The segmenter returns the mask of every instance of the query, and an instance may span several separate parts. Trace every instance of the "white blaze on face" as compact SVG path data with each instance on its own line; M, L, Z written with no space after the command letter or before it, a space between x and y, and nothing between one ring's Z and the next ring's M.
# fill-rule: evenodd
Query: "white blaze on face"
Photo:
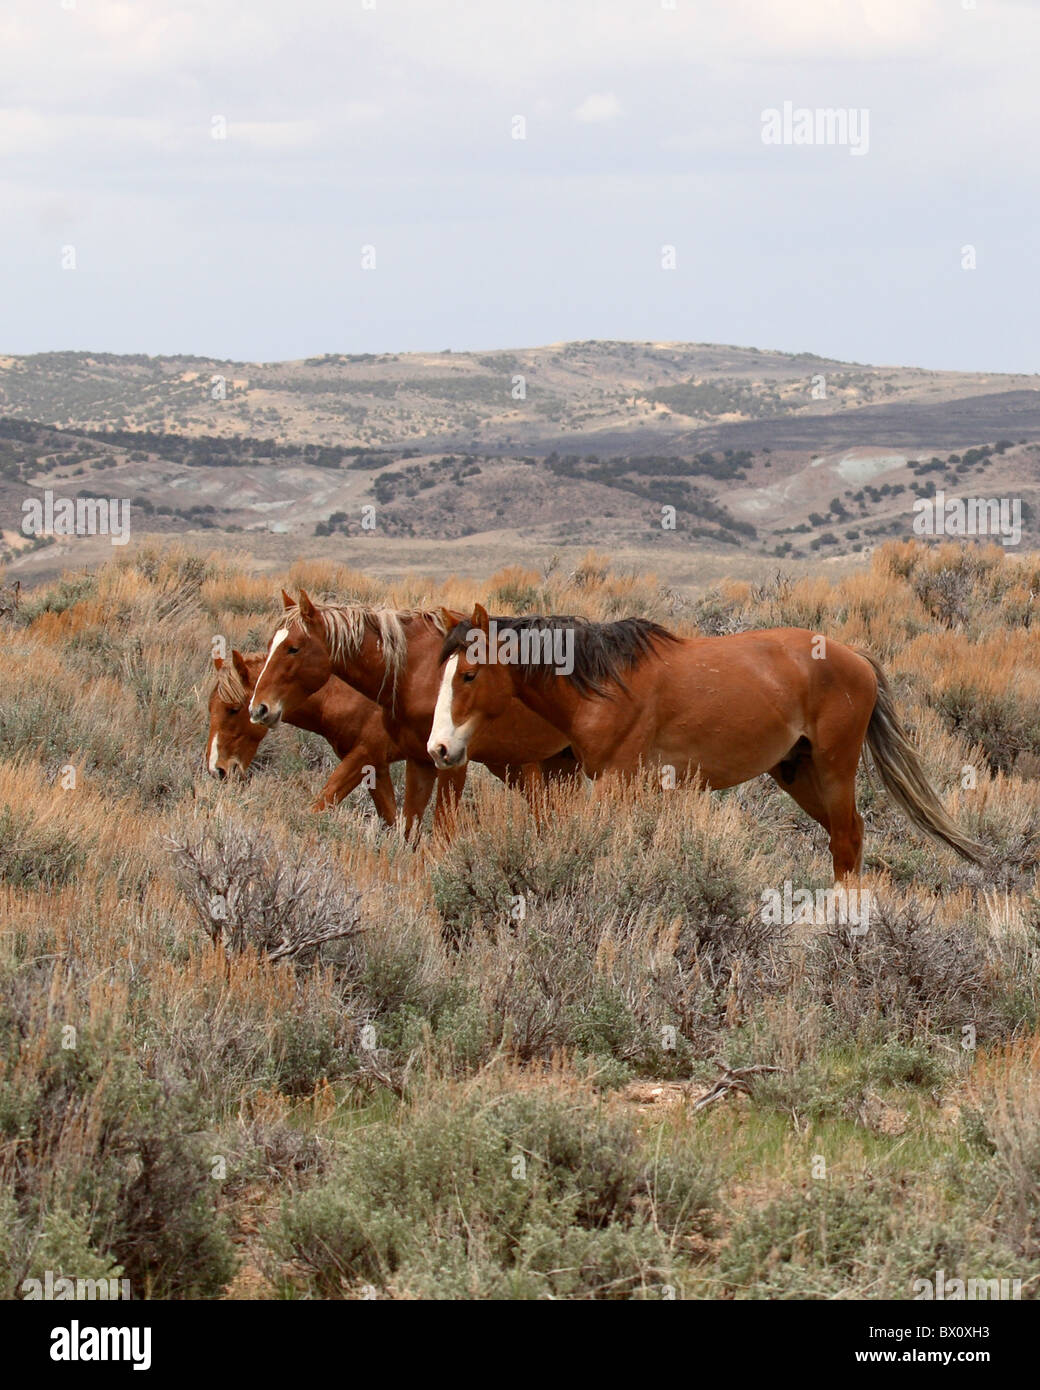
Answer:
M457 654L450 657L446 663L438 695L427 751L439 767L456 766L464 760L468 743L472 733L472 724L456 727L452 718L453 681L458 665L459 658ZM443 747L446 753L440 751Z
M211 775L216 775L219 761L218 735L214 734L211 739L210 752L208 762L208 769Z
M254 691L250 706L250 717L254 723L262 722L252 718L257 704L257 692L272 658L278 648L288 637L288 628L277 630L271 642L266 661L254 686Z

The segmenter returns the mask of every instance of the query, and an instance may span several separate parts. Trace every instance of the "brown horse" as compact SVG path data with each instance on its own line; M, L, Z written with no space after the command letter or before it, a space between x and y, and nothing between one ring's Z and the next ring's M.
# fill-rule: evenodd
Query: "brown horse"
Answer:
M416 820L416 807L408 797L427 796L435 778L454 801L460 796L466 775L465 766L438 771L427 747L440 682L439 653L447 631L462 616L457 613L369 608L361 605L316 604L301 590L298 607L283 590L284 611L282 625L272 638L266 663L256 683L250 707L250 718L269 727L304 702L335 673L381 707L386 730L396 744L417 767L414 785L405 792L406 821L410 826ZM507 700L499 716L489 721L471 750L472 757L510 785L519 785L533 798L544 778L576 777L580 772L564 736L520 702Z
M333 678L294 710L287 723L325 737L341 760L313 805L314 812L336 805L365 780L378 815L389 826L396 821L396 800L389 767L403 756L387 736L380 710L343 681ZM248 706L256 680L266 658L263 653L246 656L235 650L230 664L218 657L213 660L219 677L209 698L210 724L206 757L208 771L222 779L231 775L245 776L268 729L249 720Z
M518 699L562 732L590 777L606 773L629 775L646 766L672 770L676 780L695 778L716 789L728 788L767 772L828 833L836 880L860 873L864 824L855 806L855 775L865 741L887 791L914 824L976 863L985 856L948 817L898 719L887 681L878 663L866 653L802 629L759 630L728 636L682 638L643 618L600 624L567 617L490 618L478 604L470 620L458 624L446 637L440 654L444 667L429 751L439 767L460 767L483 729Z
M388 767L403 756L387 737L380 710L343 681L334 676L286 717L286 722L323 736L343 759L310 809L319 812L337 804L364 780L380 817L387 825L395 824L396 802ZM219 680L210 698L210 727L206 758L209 771L222 779L231 774L245 775L268 729L249 720L248 705L258 675L266 659L265 652L245 657L234 651L232 667L215 657ZM405 801L421 819L432 791L424 768L406 759ZM459 774L437 772L434 825L445 826L454 808L453 789ZM406 833L414 828L406 822Z

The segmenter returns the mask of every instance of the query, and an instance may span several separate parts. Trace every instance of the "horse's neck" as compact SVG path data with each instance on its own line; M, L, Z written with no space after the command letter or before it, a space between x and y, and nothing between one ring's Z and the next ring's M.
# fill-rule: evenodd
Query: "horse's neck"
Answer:
M582 697L565 677L550 675L544 680L517 681L514 689L517 696L529 709L572 738L580 721L580 716L584 702Z
M325 697L329 682L313 694L293 711L291 715L286 717L286 721L296 727L321 735L332 741L332 732L333 724L329 716Z
M398 683L397 713L403 720L418 721L432 718L440 685L441 670L437 660L443 640L442 634L419 617L405 619L404 627L407 639L407 658Z
M380 691L389 700L391 683L388 677L384 655L380 643L374 634L366 628L359 651L355 656L338 658L333 664L333 674L373 701L380 702Z
M333 665L334 674L381 707L396 722L432 718L440 677L437 658L443 638L440 633L420 618L403 618L407 646L405 661L395 684L380 641L367 627L357 656L337 659Z
M340 755L344 756L354 745L360 736L367 714L372 708L356 690L344 681L333 676L313 699L319 701L317 716L319 726L312 730L325 736Z

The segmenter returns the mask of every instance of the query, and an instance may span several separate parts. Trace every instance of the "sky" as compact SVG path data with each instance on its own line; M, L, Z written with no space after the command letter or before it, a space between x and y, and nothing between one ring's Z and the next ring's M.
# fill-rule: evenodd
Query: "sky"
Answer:
M0 13L0 354L56 350L201 354L254 362L330 353L494 349L594 338L728 343L873 362L986 371L1040 372L1040 0L495 0L5 0Z

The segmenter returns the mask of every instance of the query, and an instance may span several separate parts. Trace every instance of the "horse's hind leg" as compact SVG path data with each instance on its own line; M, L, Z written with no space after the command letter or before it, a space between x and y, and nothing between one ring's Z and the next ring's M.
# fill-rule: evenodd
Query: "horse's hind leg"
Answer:
M843 704L818 719L812 749L812 761L816 783L829 818L831 847L836 881L859 875L862 867L863 821L856 808L856 776L872 708L860 702L854 707L849 700L847 707Z
M850 754L847 747L828 756L814 747L806 770L802 775L810 788L813 801L821 813L809 811L828 831L835 882L857 876L861 873L863 838L863 821L855 806L855 780L860 744L853 742L854 754Z
M860 748L856 743L856 761L848 768L849 755L824 757L803 738L780 763L770 770L770 775L828 833L835 881L860 874L862 860L863 822L855 807L855 774Z
M791 755L769 770L769 774L786 793L813 819L830 835L830 824L826 808L816 782L811 757L807 750L803 757Z
M840 777L826 774L820 778L830 825L830 845L836 882L860 874L862 862L863 832L863 821L855 806L855 769L850 773Z

